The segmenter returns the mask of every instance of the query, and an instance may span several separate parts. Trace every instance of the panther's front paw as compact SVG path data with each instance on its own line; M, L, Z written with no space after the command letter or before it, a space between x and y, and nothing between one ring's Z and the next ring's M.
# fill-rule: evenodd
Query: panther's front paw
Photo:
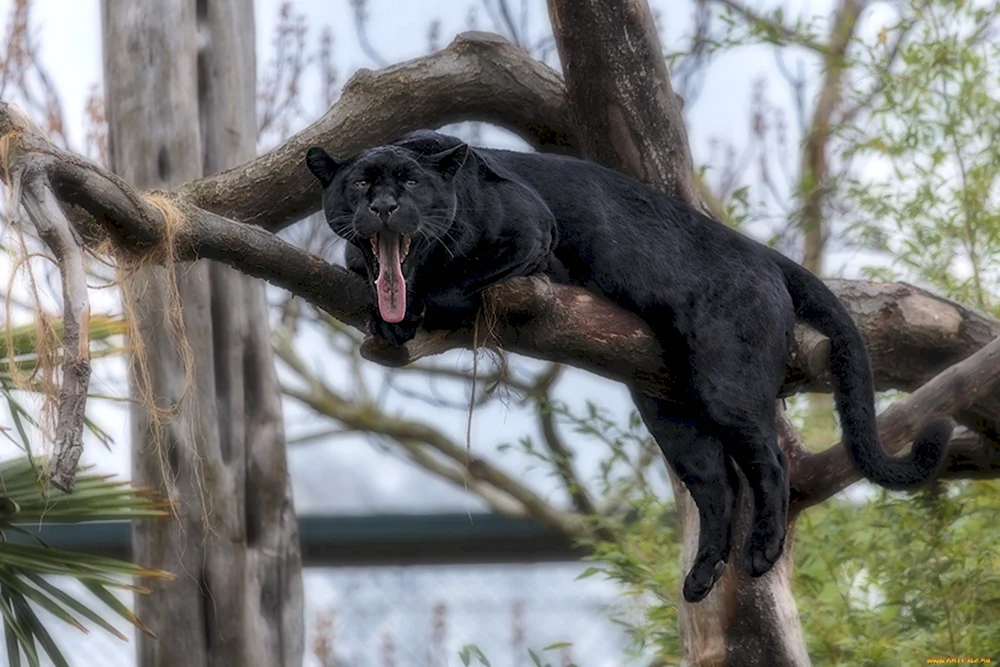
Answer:
M414 338L421 323L418 318L408 316L398 323L388 323L378 317L373 318L369 324L369 330L372 335L382 338L388 342L392 347L400 348L406 343Z

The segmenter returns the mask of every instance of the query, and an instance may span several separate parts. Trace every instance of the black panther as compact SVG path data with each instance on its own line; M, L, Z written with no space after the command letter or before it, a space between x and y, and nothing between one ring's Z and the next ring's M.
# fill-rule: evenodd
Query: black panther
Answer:
M775 402L784 380L795 319L808 323L830 339L830 367L847 450L864 477L890 489L912 488L930 479L940 467L953 426L948 419L932 420L923 427L907 457L892 457L881 448L876 431L873 376L863 339L845 308L823 282L796 263L681 202L616 171L572 157L468 147L458 139L424 129L339 162L317 146L308 150L306 163L323 187L323 207L332 231L347 240L347 266L375 285L370 330L397 346L411 339L418 329L452 328L470 323L478 311L482 289L508 278L541 273L560 283L581 286L642 317L660 342L670 371L688 382L686 397L668 402L630 389L642 419L698 506L700 522L698 553L684 584L685 600L703 600L721 575L729 555L732 518L740 468L754 493L753 527L745 545L744 569L753 577L768 572L782 553L787 523L789 490L787 461L777 442Z

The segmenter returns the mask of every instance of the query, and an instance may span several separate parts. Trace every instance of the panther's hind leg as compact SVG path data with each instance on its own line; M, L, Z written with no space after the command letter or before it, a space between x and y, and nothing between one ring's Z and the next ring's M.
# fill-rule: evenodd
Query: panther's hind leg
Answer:
M788 463L785 455L778 446L777 418L775 398L781 381L767 378L769 373L775 374L773 362L764 363L766 355L746 352L738 365L701 366L693 375L693 388L702 405L702 413L698 423L722 442L726 453L737 462L753 493L754 507L752 528L746 543L745 567L748 574L757 577L769 571L778 560L784 547L788 518Z
M669 464L690 492L698 508L700 522L698 548L694 563L685 580L683 591L687 602L697 602L706 596L721 576L730 551L731 523L738 486L738 479L735 469L724 453L722 443L715 437L702 431L695 423L692 412L676 404L648 396L633 390L632 397L644 422L664 454Z
M690 339L692 354L692 388L702 408L699 424L722 441L727 454L732 457L743 472L753 494L754 508L752 527L745 546L745 569L752 576L759 576L769 571L782 553L787 527L789 493L786 457L778 445L776 421L776 398L784 379L787 357L787 335L794 323L790 307L782 311L780 302L747 298L743 309L732 303L725 317L714 317ZM748 306L755 309L752 313L743 310Z
M744 568L750 576L757 577L769 572L782 554L786 535L789 500L789 491L787 457L778 446L776 429L774 425L774 409L772 405L770 422L764 417L759 424L743 423L736 429L729 427L729 437L723 436L727 451L743 472L753 494L754 508L752 527L744 546Z

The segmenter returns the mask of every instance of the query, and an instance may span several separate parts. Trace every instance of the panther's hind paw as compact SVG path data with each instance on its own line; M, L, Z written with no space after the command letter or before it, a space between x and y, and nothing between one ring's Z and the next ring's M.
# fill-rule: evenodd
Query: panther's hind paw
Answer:
M690 603L696 603L705 598L720 578L725 569L726 562L720 559L710 566L708 562L697 562L685 580L683 592L685 600Z
M784 534L779 537L773 536L759 545L755 539L751 544L746 554L745 565L746 572L752 577L759 577L770 571L783 553Z

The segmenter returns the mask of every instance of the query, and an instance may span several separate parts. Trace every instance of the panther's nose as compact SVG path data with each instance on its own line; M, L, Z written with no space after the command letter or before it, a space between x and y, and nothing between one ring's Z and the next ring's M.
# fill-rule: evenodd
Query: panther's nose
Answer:
M391 214L398 209L398 205L394 199L378 197L370 204L370 210L381 219L382 223L386 223Z

